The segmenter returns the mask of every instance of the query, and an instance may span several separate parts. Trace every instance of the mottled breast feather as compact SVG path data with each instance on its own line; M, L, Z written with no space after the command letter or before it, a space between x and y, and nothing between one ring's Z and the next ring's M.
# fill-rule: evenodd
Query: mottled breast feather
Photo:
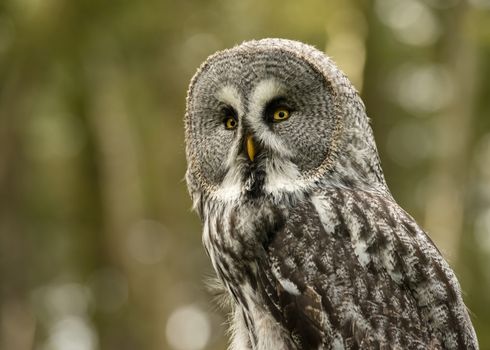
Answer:
M252 342L258 342L256 328L261 313L271 314L290 343L291 349L477 349L476 338L459 290L459 286L454 274L428 237L407 213L402 210L390 197L377 193L330 188L323 191L304 195L301 199L279 206L265 199L238 205L234 210L226 209L219 216L212 215L207 227L213 227L207 245L215 267L242 311L246 326L252 335ZM214 208L211 213L220 212Z

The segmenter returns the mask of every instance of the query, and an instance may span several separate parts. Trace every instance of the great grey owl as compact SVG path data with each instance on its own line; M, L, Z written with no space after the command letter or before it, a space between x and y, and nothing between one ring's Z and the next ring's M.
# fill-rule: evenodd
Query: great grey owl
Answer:
M385 182L372 132L363 103L350 82L328 57L318 50L303 43L281 39L250 41L215 54L206 60L192 79L187 96L186 127L187 183L194 205L203 223L203 242L217 275L232 299L231 334L230 350L340 349L478 349L477 339L461 295L460 287L453 272L425 232L394 200Z

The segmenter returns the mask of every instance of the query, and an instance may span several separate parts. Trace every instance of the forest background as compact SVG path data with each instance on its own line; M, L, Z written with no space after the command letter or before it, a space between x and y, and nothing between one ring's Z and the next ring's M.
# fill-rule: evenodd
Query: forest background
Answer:
M0 0L0 350L140 350L185 350L226 349L224 317L214 306L203 282L213 271L201 245L201 229L197 215L192 211L184 180L185 166L183 119L188 82L201 62L211 53L253 38L280 37L304 41L328 53L348 75L363 97L374 131L388 184L398 202L422 224L458 274L483 350L490 347L490 0L345 0L341 1L247 0L137 0Z

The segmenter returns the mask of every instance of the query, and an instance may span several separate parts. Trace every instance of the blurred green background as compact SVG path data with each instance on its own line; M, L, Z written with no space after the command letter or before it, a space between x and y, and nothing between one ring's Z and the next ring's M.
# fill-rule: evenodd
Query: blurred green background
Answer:
M252 38L281 37L304 41L326 51L346 72L362 94L373 125L387 180L397 201L425 227L458 274L483 350L490 347L490 0L387 0L357 1L163 0L130 1L126 0L0 0L0 350L103 350L169 349L182 350L226 349L224 318L214 306L202 280L213 271L201 245L200 223L193 212L183 179L185 170L183 119L187 84L200 63L211 53Z

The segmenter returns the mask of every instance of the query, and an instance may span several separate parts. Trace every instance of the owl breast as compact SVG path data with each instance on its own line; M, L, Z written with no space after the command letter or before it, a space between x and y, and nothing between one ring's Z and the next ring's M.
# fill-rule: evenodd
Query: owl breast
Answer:
M294 201L290 198L279 203L264 197L228 206L209 201L203 209L204 227L204 242L215 269L234 300L241 326L247 335L247 342L242 349L307 349L399 348L426 349L428 343L433 348L457 348L462 344L471 344L472 329L456 320L467 317L454 277L435 249L423 250L417 246L427 239L410 218L387 198L380 195L365 194L333 188L319 193L300 194ZM276 341L269 347L260 344L265 339Z
M277 233L281 231L286 222L288 209L283 206L277 206L262 196L257 199L230 206L211 201L207 202L202 208L202 215L204 223L203 242L206 249L219 278L229 292L235 306L233 322L232 326L234 335L230 349L238 350L253 349L267 350L271 349L284 350L296 348L290 337L289 332L277 322L280 317L278 308L270 303L271 297L267 294L275 293L274 288L268 281L272 277L269 258L267 254L268 246ZM276 316L271 315L271 311L275 312Z
M202 215L204 220L203 241L206 249L211 257L213 265L221 278L232 285L241 285L246 284L255 290L257 286L257 266L267 261L268 246L277 233L282 230L286 222L288 208L282 205L277 206L263 196L259 198L234 205L223 205L219 202L210 201L204 206Z

